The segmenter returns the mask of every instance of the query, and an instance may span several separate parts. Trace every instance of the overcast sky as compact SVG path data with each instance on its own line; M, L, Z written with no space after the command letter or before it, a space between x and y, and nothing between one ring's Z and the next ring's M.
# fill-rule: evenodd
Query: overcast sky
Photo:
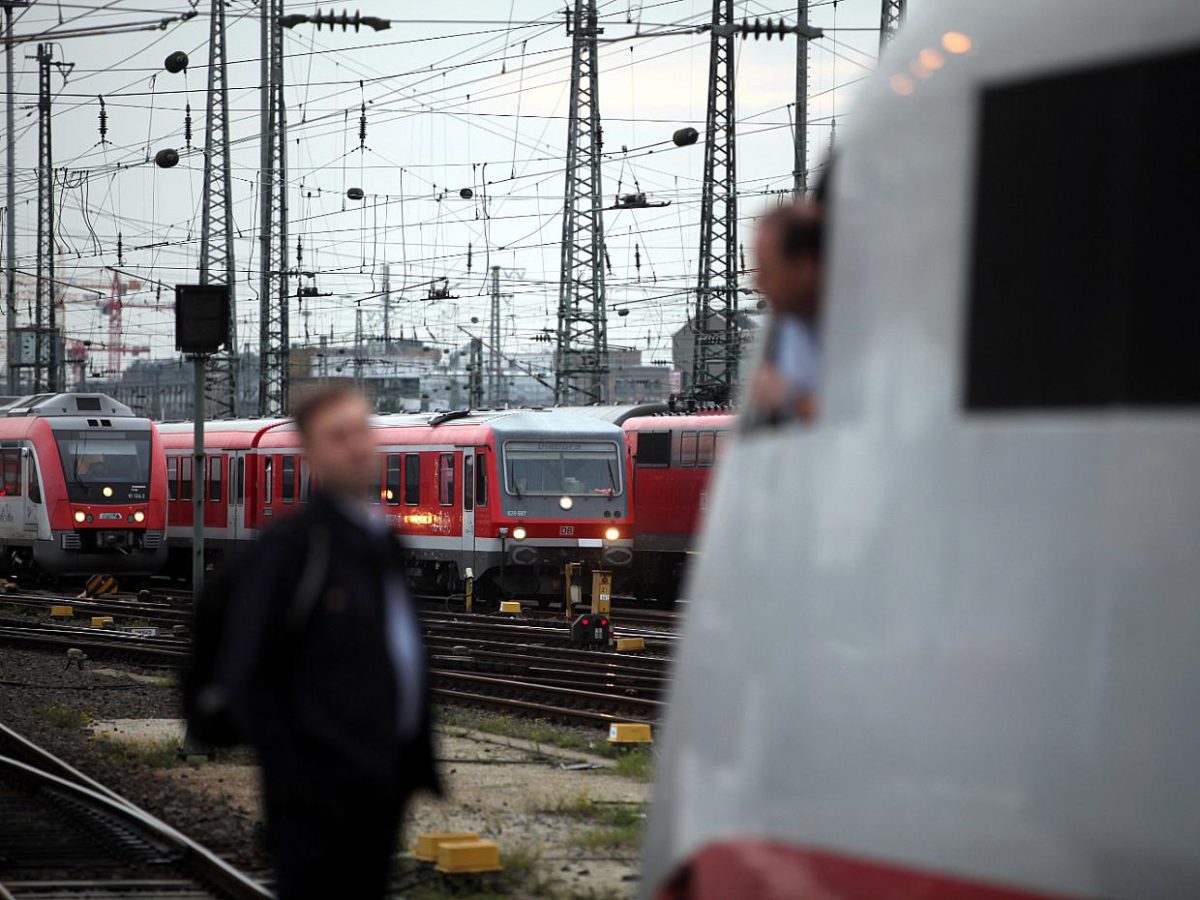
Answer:
M298 238L322 296L292 307L292 341L331 333L336 341L353 340L355 302L363 299L368 334L381 333L379 292L385 262L392 266L393 332L451 346L464 341L464 330L486 337L488 265L503 266L505 351L547 349L530 338L553 325L557 300L570 47L559 0L451 0L440 5L394 0L361 0L361 12L394 18L389 32L342 33L302 26L286 33L291 264ZM199 242L209 3L198 3L199 16L161 31L64 40L53 49L74 68L53 78L61 276L81 283L109 280L100 267L117 264L117 236L122 236L124 270L153 282L194 281ZM600 0L604 38L599 99L604 120L606 200L637 185L666 208L606 213L610 345L648 350L648 358L669 357L669 335L686 317L696 276L702 145L675 149L669 137L680 126L704 127L709 37L697 34L632 38L635 33L703 22L711 15L711 0ZM743 240L754 217L791 187L795 41L737 42L738 172ZM257 341L257 206L260 30L256 3L233 0L228 4L230 109L233 121L238 323L241 344ZM810 46L810 168L824 158L834 118L841 127L852 117L856 84L871 70L877 47L879 0L812 2L810 21L830 31ZM19 269L33 272L35 263L37 131L35 45L25 43L17 61L17 216ZM182 0L38 0L17 22L17 34L148 21L192 8ZM155 357L174 354L170 290L162 291L162 308L125 309L126 344L150 346ZM66 309L68 338L107 341L107 321L92 299L75 292ZM795 16L795 6L738 0L737 17ZM424 299L430 279L445 277L459 300L432 303ZM179 149L183 160L172 170L157 169L150 160L162 148ZM191 56L187 74L171 75L161 63L175 49ZM99 95L106 101L109 143L99 144ZM127 295L127 305L156 303L154 290ZM184 118L190 101L193 152L186 153ZM359 149L359 112L367 104L365 149ZM314 11L316 4L291 3L288 12ZM362 187L366 200L346 199L350 187ZM103 370L107 360L97 353L91 369ZM473 188L475 200L459 199L463 187Z

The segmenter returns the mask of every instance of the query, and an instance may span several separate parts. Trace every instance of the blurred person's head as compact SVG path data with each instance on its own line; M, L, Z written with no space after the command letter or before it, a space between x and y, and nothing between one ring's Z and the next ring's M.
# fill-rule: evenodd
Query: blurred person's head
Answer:
M366 397L354 387L340 385L313 391L302 398L295 408L294 419L314 475L322 487L333 492L361 497L366 495L375 475L376 458L370 425L371 408Z
M811 202L801 201L776 208L760 219L755 236L755 254L756 260L755 285L772 311L813 319L818 316L823 279L822 241L823 237L823 207Z

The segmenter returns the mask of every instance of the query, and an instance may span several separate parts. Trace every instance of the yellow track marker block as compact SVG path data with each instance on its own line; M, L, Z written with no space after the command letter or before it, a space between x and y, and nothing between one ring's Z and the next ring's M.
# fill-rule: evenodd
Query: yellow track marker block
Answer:
M500 601L499 612L502 614L514 614L519 615L523 612L519 601Z
M612 723L610 727L607 742L614 744L643 744L652 743L651 725L641 723Z
M645 638L618 638L616 642L616 652L625 652L645 650Z
M438 871L449 874L495 872L502 870L497 843L487 840L473 840L469 841L443 843L439 845L436 867Z
M114 621L113 616L93 616L91 619L91 627L96 628L103 628L107 625L112 625Z
M50 612L51 617L73 617L74 613L73 606L67 605L51 605Z
M438 849L440 844L446 842L461 842L479 840L479 834L472 832L433 832L419 834L414 851L414 857L420 861L429 862L436 862L438 858Z

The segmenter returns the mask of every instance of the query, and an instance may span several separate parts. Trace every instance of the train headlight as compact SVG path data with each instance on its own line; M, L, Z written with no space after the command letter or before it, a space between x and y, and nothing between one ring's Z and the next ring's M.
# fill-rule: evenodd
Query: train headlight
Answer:
M137 523L142 523L145 519L145 514L142 510L138 510L133 513L133 520Z
M605 532L605 538L609 541L617 541L620 537L620 531L614 527L608 527Z
M526 528L518 526L513 529L512 534L513 539L519 541L524 540L527 535Z
M102 493L104 497L109 498L113 497L113 489L109 486L104 486L102 489Z
M74 519L76 523L83 523L86 518L85 512L81 510L77 510L74 514Z
M570 510L573 506L573 501L571 497L567 496L562 496L559 501L560 508L564 510Z

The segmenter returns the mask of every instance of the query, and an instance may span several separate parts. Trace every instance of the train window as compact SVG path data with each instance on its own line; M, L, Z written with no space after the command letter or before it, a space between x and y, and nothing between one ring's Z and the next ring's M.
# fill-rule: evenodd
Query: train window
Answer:
M471 456L464 454L463 461L463 510L472 510L474 507L474 499L473 495L474 485L474 475L473 473L474 461Z
M638 432L636 462L639 467L669 467L671 458L671 433L667 431L660 432Z
M28 459L28 496L30 501L36 504L41 504L42 498L38 474L37 463L34 457L30 456Z
M22 484L21 469L22 457L20 449L6 449L0 452L0 466L2 466L2 484L0 484L0 496L19 497L22 493Z
M697 448L697 432L682 432L680 442L680 465L686 467L696 466Z
M239 505L243 504L244 500L245 472L245 457L238 457L237 462L236 491L236 497Z
M404 504L409 505L420 505L420 457L418 453L405 454Z
M223 460L221 456L217 455L213 455L208 457L208 468L209 472L208 485L208 500L215 502L219 502L222 498L222 484Z
M397 505L401 503L402 475L401 454L388 454L386 460L386 469L384 497L388 505Z
M301 457L299 464L299 498L301 502L308 502L311 493L312 481L308 463L306 457Z
M700 432L698 436L697 445L697 466L712 466L715 458L715 442L716 436L715 432Z
M368 503L377 505L382 503L383 499L383 487L382 472L385 461L383 454L377 454L369 487Z
M296 461L294 456L289 455L281 457L281 500L285 503L291 503L295 501L296 495Z
M475 496L475 502L477 507L486 507L488 503L487 455L477 455L476 459Z
M181 500L190 501L193 496L193 480L192 476L193 464L193 458L189 456L184 456L179 458L180 472L180 485L179 496Z
M168 499L174 501L178 499L178 468L179 470L178 458L172 456L168 456L166 462L168 494Z
M714 462L718 462L722 460L727 452L729 443L731 439L728 431L719 431L715 433L715 453Z
M270 456L265 456L263 466L263 502L264 506L268 506L272 504L274 491L274 471L273 458Z
M440 454L438 461L438 489L439 505L452 505L454 496L454 454Z
M1200 91L1200 48L1086 69L991 88L983 93L976 181L973 253L966 335L965 407L975 410L1124 406L1194 406L1200 404L1200 358L1194 340L1200 329L1200 304L1195 303L1195 249L1200 243L1200 104L1179 101Z

